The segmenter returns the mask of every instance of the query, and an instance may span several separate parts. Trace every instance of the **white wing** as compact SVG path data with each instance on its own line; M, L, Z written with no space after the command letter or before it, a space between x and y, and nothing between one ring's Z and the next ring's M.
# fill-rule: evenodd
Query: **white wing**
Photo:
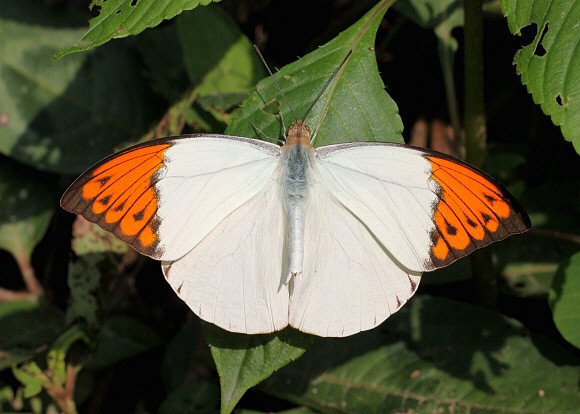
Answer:
M305 213L304 267L303 273L293 277L290 283L290 324L299 330L321 336L343 337L375 327L400 308L415 292L420 280L420 273L408 271L397 265L392 256L376 239L364 224L341 204L330 192L322 181L311 185ZM367 181L358 183L362 187L367 185Z
M158 203L157 216L160 220L157 232L159 239L158 250L162 252L161 256L156 258L163 260L175 260L186 254L214 229L221 221L261 191L270 180L278 164L280 150L279 146L247 138L224 136L205 136L174 141L164 155L164 165L157 175L158 179L154 185L158 194Z
M407 269L420 272L433 269L430 255L432 243L431 235L435 228L433 217L434 207L439 200L435 186L431 179L431 164L423 157L423 153L410 147L405 147L392 144L368 143L356 143L326 146L317 149L318 162L317 167L323 184L336 199L368 228L389 253L394 260Z
M287 247L284 242L285 220L280 182L273 178L262 191L227 217L203 240L181 259L171 262L162 262L163 273L174 290L199 317L230 331L252 334L272 332L284 328L288 323L288 287L286 283L288 272Z
M140 252L158 260L175 260L186 254L215 228L226 217L261 191L270 180L279 162L280 146L248 138L219 135L190 135L153 140L132 147L112 155L91 167L72 184L62 197L61 204L67 210L82 215L89 220L112 232Z
M410 270L420 272L445 266L477 249L503 239L512 234L522 233L530 228L530 220L517 201L500 184L483 172L459 160L434 151L390 143L352 143L322 147L317 150L317 169L321 180L335 198L367 227L399 264Z

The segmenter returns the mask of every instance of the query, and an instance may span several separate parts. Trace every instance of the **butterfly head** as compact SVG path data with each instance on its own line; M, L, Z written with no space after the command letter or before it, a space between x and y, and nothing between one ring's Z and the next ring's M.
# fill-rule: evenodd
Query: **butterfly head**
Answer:
M299 120L297 122L291 125L288 129L288 134L286 139L285 146L296 145L311 146L310 139L311 130L303 121Z

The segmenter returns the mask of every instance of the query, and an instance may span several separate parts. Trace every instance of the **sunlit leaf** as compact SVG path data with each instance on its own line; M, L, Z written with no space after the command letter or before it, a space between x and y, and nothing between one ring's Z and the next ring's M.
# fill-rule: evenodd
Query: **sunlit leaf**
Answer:
M227 413L231 412L239 400L247 390L269 376L276 370L302 355L312 341L312 337L289 328L276 333L261 335L250 335L231 333L211 324L206 324L204 331L207 341L210 345L212 354L220 377L221 393L221 413Z
M206 5L216 0L93 0L90 6L100 8L100 14L91 20L88 32L74 46L62 49L55 56L60 58L70 53L91 49L115 38L119 38L137 34L148 28L155 27L164 20L171 19L183 11L192 9L200 5Z
M559 126L565 139L572 142L577 152L580 153L580 86L580 62L577 45L580 41L580 32L578 24L580 20L580 0L501 0L502 13L506 16L510 30L514 34L520 35L521 30L528 26L536 27L535 39L516 53L514 60L517 72L521 75L521 80L531 94L534 102L540 105L544 113L550 116L554 124Z
M376 30L384 14L393 1L382 1L356 23L329 42L298 60L282 68L275 75L283 91L298 117L302 118L332 74L339 66L352 48L353 53L305 120L313 132L318 129L312 145L317 146L343 142L373 141L403 142L402 133L403 127L397 106L387 93L378 71L374 49ZM252 123L272 138L278 138L282 131L279 117L263 109L275 101L279 101L286 127L296 121L270 77L258 83L256 89L234 114L226 133L257 138L261 138L253 128Z

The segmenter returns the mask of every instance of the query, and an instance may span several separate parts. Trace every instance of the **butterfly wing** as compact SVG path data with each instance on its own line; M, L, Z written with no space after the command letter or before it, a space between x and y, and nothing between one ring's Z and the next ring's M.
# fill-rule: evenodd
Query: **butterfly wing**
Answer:
M70 186L61 199L61 206L67 210L81 215L111 232L140 252L156 259L165 260L175 260L183 256L202 240L226 217L261 191L270 180L278 164L280 146L247 138L218 135L191 135L150 141L117 153L99 162L84 173Z
M437 152L391 143L353 143L328 146L317 149L318 169L322 181L334 197L372 232L373 236L389 251L397 262L408 269L420 272L445 266L477 249L516 233L524 232L530 228L530 220L514 198L498 183L484 173L456 159Z
M321 336L342 337L375 327L400 308L415 292L420 280L420 273L407 270L399 266L389 251L378 241L364 224L335 197L322 182L316 182L311 186L305 212L305 228L303 272L292 278L289 286L290 294L289 323L301 331Z
M287 248L284 244L285 219L280 182L272 179L264 190L228 216L203 240L181 259L171 262L162 262L163 273L174 290L199 317L230 331L252 334L274 332L288 325L288 288L286 282L288 269Z

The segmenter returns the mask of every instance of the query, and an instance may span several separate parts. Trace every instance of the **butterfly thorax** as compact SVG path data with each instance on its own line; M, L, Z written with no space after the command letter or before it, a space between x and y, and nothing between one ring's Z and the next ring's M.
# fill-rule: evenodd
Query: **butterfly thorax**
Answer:
M313 155L313 150L310 145L306 146L299 144L288 146L288 141L297 137L301 139L301 133L309 130L308 126L295 124L290 127L286 147L286 151L283 151L285 161L283 190L285 209L287 221L288 251L290 262L289 271L292 276L296 276L302 272L304 249L303 245L304 235L304 214L308 193L309 184L311 172L311 155ZM308 145L309 143L309 133L308 135Z
M295 145L311 147L310 138L310 134L311 132L309 126L305 125L303 121L299 120L294 124L290 125L286 139L285 146L291 146Z

